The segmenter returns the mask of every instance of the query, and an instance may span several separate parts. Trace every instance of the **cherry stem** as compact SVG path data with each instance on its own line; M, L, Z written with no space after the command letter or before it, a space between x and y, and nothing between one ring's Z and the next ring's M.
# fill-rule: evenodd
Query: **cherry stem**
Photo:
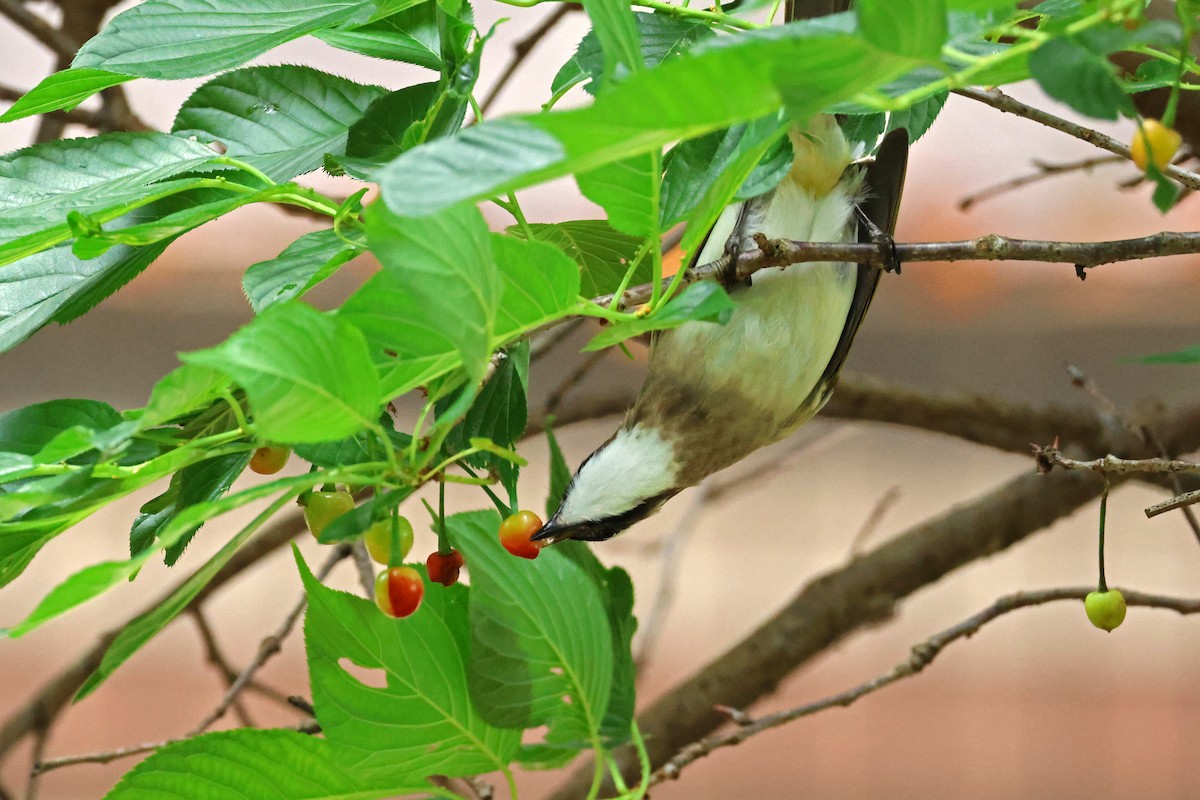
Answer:
M390 523L390 541L389 568L402 565L402 548L399 531L399 512L397 507L392 508Z
M1103 592L1107 592L1108 588L1106 580L1105 569L1104 551L1105 545L1105 529L1107 501L1109 492L1109 483L1106 476L1104 490L1100 503L1098 548L1099 564L1099 574L1098 591Z
M449 556L453 551L447 535L445 523L445 482L439 482L439 502L437 518L438 553L443 556Z

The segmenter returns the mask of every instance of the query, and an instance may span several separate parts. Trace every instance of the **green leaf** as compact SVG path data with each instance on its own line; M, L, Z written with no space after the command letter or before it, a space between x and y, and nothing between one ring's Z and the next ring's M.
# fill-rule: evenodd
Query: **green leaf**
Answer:
M289 489L234 536L208 561L169 595L164 601L151 610L130 621L120 632L105 652L100 664L84 683L76 695L76 701L85 697L97 688L123 663L174 619L229 561L245 542L298 493L295 489ZM198 526L183 525L178 527L184 537L167 546L168 553L179 546ZM121 561L98 566L108 569L116 568ZM192 507L216 504L197 500ZM135 557L126 563L139 563ZM210 493L214 499L221 493Z
M546 502L546 518L550 519L556 513L562 502L572 478L572 473L566 462L562 451L552 428L548 425L546 429L546 435L550 461L549 468L549 489Z
M611 226L620 232L639 237L658 236L659 155L655 153L641 155L613 162L577 175L576 180L583 195L604 208Z
M148 402L137 420L140 429L144 430L164 424L197 410L211 402L229 385L228 377L222 372L198 365L184 364L160 379L153 388Z
M243 277L243 288L254 310L260 312L277 303L302 296L319 283L330 277L343 265L359 254L359 250L349 245L330 228L305 234L292 243L276 258L255 263L248 268Z
M301 3L290 0L147 0L117 15L74 56L73 68L98 68L140 77L170 79L199 77L230 69L277 46L319 30L355 20L366 21L375 6L370 0L313 0Z
M58 400L34 404L0 414L0 451L35 456L61 433L76 427L92 431L104 431L123 422L121 415L109 405L98 400L81 400Z
M364 431L346 439L324 442L297 445L294 452L300 457L319 467L328 468L366 463L385 461L387 457L384 447L375 431ZM380 415L379 425L387 434L394 448L401 449L408 447L411 443L411 438L408 434L394 430L391 415L385 412Z
M948 37L948 29L946 0L859 0L854 4L860 28L866 40L883 50L903 56L930 61L939 60L942 46Z
M560 318L577 304L580 287L578 268L564 253L552 245L537 241L523 241L510 236L490 234L492 249L502 282L501 300L496 317L494 346L498 346L545 324Z
M662 210L662 225L664 229L684 220L697 208L721 175L750 156L756 164L767 146L779 140L782 126L777 118L771 117L683 142L669 152L664 162ZM785 160L789 167L791 162L791 150L787 147ZM746 172L744 164L738 170L739 174ZM740 183L744 176L736 179Z
M148 185L200 168L217 155L204 144L161 133L111 133L89 138L69 139L34 145L0 157L0 242L10 241L65 221L69 211L89 214L141 199L151 194Z
M1132 104L1115 77L1114 67L1104 57L1086 49L1070 39L1055 39L1044 44L1030 55L1029 68L1032 76L1046 93L1085 115L1102 119L1116 119L1119 113L1134 114Z
M279 182L319 168L326 154L345 154L348 129L361 118L370 104L386 94L384 87L364 85L308 67L290 65L245 68L222 74L200 87L185 101L174 121L172 132L179 137L195 137L199 142L220 141L227 149L227 156L248 162Z
M635 12L634 17L643 63L647 66L654 66L669 58L680 54L698 42L713 36L711 29L705 24L658 14ZM585 89L594 94L603 77L604 69L604 55L597 32L593 28L582 40L572 58L559 71L552 82L551 91L557 94L577 83L587 80L593 81Z
M1143 363L1169 364L1189 364L1200 363L1200 344L1173 351L1148 355L1139 357L1133 360Z
M433 774L457 776L505 769L519 746L520 731L500 729L486 722L473 706L468 695L466 663L467 589L461 585L446 587L426 582L423 604L407 619L393 619L383 614L370 601L322 586L295 552L309 602L305 623L305 639L316 716L327 739L345 751L346 761L364 775L385 775L420 779ZM387 678L384 686L366 685L341 665L343 659L363 670L380 670Z
M523 433L527 419L527 403L524 387L516 375L516 367L512 360L506 357L500 363L491 377L481 388L463 419L451 429L442 447L446 456L467 449L475 438L487 439L503 448L510 448ZM486 468L503 459L490 453L477 453L464 459L469 465L479 468ZM450 403L444 400L438 407L439 413Z
M602 735L612 744L628 741L635 706L636 694L635 677L636 671L632 653L632 639L637 627L637 619L633 616L634 588L629 574L620 567L607 568L599 561L588 542L569 541L558 544L564 554L585 570L599 591L603 602L611 631L614 660L612 692L601 730Z
M734 309L734 304L721 286L714 281L703 281L689 285L657 313L629 321L612 324L600 331L585 347L585 351L593 351L614 345L631 337L652 331L673 328L688 322L699 321L720 324L727 322Z
M139 763L105 796L105 800L148 800L169 797L179 800L241 800L272 797L299 800L370 800L431 791L426 781L397 781L361 774L338 747L327 740L288 730L239 729L212 733L169 744Z
M362 334L349 324L294 301L272 306L216 348L181 355L183 361L217 369L229 375L246 391L254 417L255 428L260 436L278 443L318 442L349 436L374 422L380 407L379 381Z
M152 544L159 531L178 513L187 507L216 500L227 492L236 478L243 472L249 461L251 452L243 452L214 457L186 467L174 474L168 491L144 504L133 524L130 537L130 553L135 556ZM164 560L168 567L174 565L201 526L197 525L166 550Z
M574 220L557 223L532 223L528 226L535 240L549 243L561 250L580 267L580 292L587 297L594 297L614 292L621 282L632 260L637 254L642 240L616 230L604 220ZM630 286L650 282L652 267L649 259L644 259L631 279ZM507 230L512 235L523 238L527 234L523 226L513 226Z
M584 747L597 738L611 697L613 664L612 637L598 588L580 566L555 548L544 550L534 562L515 559L501 547L496 536L499 516L491 512L476 512L448 517L446 526L454 542L463 553L471 573L471 696L483 716L505 727L548 726L546 745L572 751Z
M381 165L407 149L410 145L405 143L405 134L411 126L425 119L441 91L438 83L433 82L407 87L388 94L372 103L360 119L350 129L345 152L351 157L373 161L377 165Z
M362 25L317 31L316 36L331 46L371 57L414 64L440 72L443 65L440 52L435 2L424 2L414 7Z
M584 9L593 24L593 29L603 54L605 78L619 77L623 74L637 71L645 67L640 48L640 37L629 3L621 0L583 0Z
M371 249L379 259L391 280L402 282L405 291L413 300L408 312L415 314L413 322L428 329L426 336L450 343L459 354L470 378L477 381L486 367L502 287L485 222L477 209L466 205L447 209L437 215L419 219L396 216L380 203L375 203L367 211L367 234Z
M0 116L0 123L10 122L27 117L59 110L71 110L81 102L99 91L131 80L135 76L94 69L68 69L53 74L42 80L36 87L19 99Z
M586 172L607 163L649 153L670 143L777 112L785 103L791 115L801 118L893 79L915 65L910 59L879 51L859 39L799 23L722 39L687 58L675 59L629 77L586 108L503 119L473 126L450 138L436 140L404 153L378 173L385 202L397 214L417 216L430 214L464 201L499 195L570 173Z

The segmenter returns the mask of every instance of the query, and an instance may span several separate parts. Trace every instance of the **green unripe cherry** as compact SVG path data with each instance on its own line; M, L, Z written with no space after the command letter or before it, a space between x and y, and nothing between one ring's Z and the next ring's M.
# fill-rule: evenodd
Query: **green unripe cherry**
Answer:
M1088 618L1095 627L1110 632L1121 625L1125 618L1127 610L1125 599L1120 591L1115 589L1106 591L1092 591L1085 597L1085 608Z

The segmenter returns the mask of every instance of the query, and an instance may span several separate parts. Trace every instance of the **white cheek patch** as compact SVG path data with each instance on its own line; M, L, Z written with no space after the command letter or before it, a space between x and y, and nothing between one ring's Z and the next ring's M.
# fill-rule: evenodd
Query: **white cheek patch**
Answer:
M620 430L612 441L599 450L581 467L572 484L557 515L559 523L565 525L610 518L631 510L646 500L676 486L678 467L673 446L661 436L658 429L635 427Z

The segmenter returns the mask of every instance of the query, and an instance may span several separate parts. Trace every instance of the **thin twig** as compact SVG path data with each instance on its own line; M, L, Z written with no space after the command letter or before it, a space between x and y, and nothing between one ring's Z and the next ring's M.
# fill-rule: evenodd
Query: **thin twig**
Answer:
M189 740L189 737L173 738L158 742L119 748L109 751L50 759L40 762L36 767L36 773L40 774L65 767L83 764L101 764L157 750L169 745ZM314 720L309 720L293 726L275 729L284 730L292 730L310 735L321 733L320 725Z
M846 707L863 697L898 681L918 674L934 660L949 644L972 636L990 621L1015 610L1062 600L1082 601L1094 587L1082 588L1065 588L1018 593L1002 597L986 609L914 646L909 657L887 673L845 691L808 704L753 720L743 714L737 715L738 728L728 733L708 737L687 746L651 775L650 786L678 778L682 769L719 748L737 745L762 732L833 707ZM1129 591L1123 591L1127 605L1163 608L1186 614L1200 613L1200 600L1188 600Z
M373 598L374 594L375 577L377 569L368 552L362 539L354 541L352 555L361 586L366 597Z
M886 514L902 497L902 491L900 485L891 485L874 505L853 539L849 550L851 558L857 556L876 531L879 525Z
M1110 455L1087 461L1076 460L1063 456L1055 445L1044 447L1033 444L1033 453L1039 472L1046 473L1055 467L1077 470L1087 470L1110 474L1200 472L1200 463L1188 461L1158 458L1136 459L1125 459Z
M1141 439L1143 443L1157 453L1160 458L1169 459L1170 455L1165 445L1154 433L1148 425L1134 425L1123 416L1113 402L1101 390L1093 379L1076 366L1067 363L1066 367L1073 385L1087 392L1096 402L1103 413ZM1184 505L1179 507L1195 538L1200 544L1200 522L1189 506ZM1176 496L1186 494L1177 472L1170 472L1168 479Z
M0 757L7 752L28 733L36 728L42 719L54 719L70 701L87 679L99 666L108 647L131 622L163 604L178 590L174 588L120 624L100 635L94 643L71 664L51 678L25 703L0 724ZM295 512L279 518L265 528L233 556L230 560L196 596L189 605L202 603L228 582L286 544L307 527L300 513Z
M953 91L957 94L972 99L1001 111L1023 117L1074 137L1124 158L1130 158L1130 150L1126 145L1104 134L1069 121L1023 103L996 89L961 88ZM1175 165L1168 165L1161 173L1192 190L1200 189L1200 175L1183 169Z
M7 17L57 55L68 60L74 56L79 44L45 20L27 9L19 0L0 0L0 13Z
M511 59L481 104L482 111L487 112L538 43L556 27L568 14L581 8L577 3L560 3L554 11L544 19L540 25L523 38L513 44Z
M33 748L31 759L30 777L26 787L25 800L36 800L40 784L39 765L43 759L48 738L50 720L47 720L35 730Z
M209 625L200 606L193 606L189 612L196 625L206 652L206 657L209 663L218 671L227 690L234 682L238 673L229 663L222 652L217 642L215 633ZM240 697L233 704L233 709L243 727L255 727Z
M1016 239L994 234L967 240L924 243L896 243L895 253L900 263L973 261L1034 261L1075 265L1077 272L1104 264L1176 255L1200 253L1200 232L1164 232L1140 238L1092 242L1078 242ZM757 235L758 248L738 254L735 280L740 281L763 269L784 267L790 264L827 261L859 263L882 268L889 266L888 255L873 243L839 242L805 242L779 239L771 240ZM704 280L724 279L728 276L729 255L688 269L682 279L683 284ZM630 288L622 295L618 308L636 308L650 299L652 287L646 284ZM612 303L615 295L609 294L592 299L595 304L606 307ZM664 290L672 279L663 279Z
M588 320L584 317L575 317L560 325L545 329L532 337L530 344L530 359L535 362L571 335Z
M1148 518L1152 518L1159 515L1176 509L1180 509L1200 502L1200 490L1195 490L1177 496L1163 502L1150 506L1145 509L1145 513Z
M545 413L551 415L555 414L567 394L581 384L587 376L608 354L608 349L595 351L586 355L571 373L566 376L550 393L545 404Z
M280 651L283 641L289 634L305 608L307 597L303 592L299 600L276 631L262 641L255 656L229 688L216 708L208 715L190 732L188 736L196 736L208 729L211 725L223 716L258 669L274 655ZM352 548L344 543L338 545L316 573L317 580L323 580L337 564L351 554Z
M1032 161L1036 171L1015 177L990 186L965 196L959 201L958 206L961 211L967 211L977 203L1053 177L1080 171L1089 172L1096 166L1121 163L1126 160L1116 155L1093 157L1060 164L1053 164L1037 160Z

